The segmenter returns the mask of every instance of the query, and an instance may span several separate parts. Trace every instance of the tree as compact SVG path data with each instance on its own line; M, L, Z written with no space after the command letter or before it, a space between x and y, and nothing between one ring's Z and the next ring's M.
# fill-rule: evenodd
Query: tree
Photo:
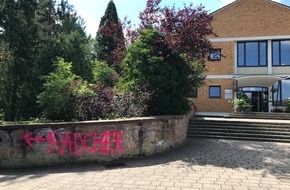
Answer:
M86 80L91 81L93 80L92 67L91 59L92 61L90 38L86 36L84 24L83 20L75 14L73 7L68 4L67 1L62 0L60 4L58 5L55 18L56 18L55 23L59 23L55 27L56 29L54 33L47 42L45 46L41 50L37 59L37 63L41 68L41 74L46 75L51 72L52 72L53 68L52 66L55 61L57 61L57 57L61 57L67 62L72 62L72 69L73 73L81 77Z
M34 82L37 76L35 72L36 68L33 60L36 50L35 46L37 37L35 23L35 13L37 5L36 0L20 0L16 1L10 0L2 0L0 8L0 29L1 27L0 39L6 43L8 47L8 51L13 55L12 60L13 63L9 74L12 80L10 84L11 88L11 93L9 98L11 101L5 115L9 120L24 119L36 114L37 110L34 109L36 104L35 86Z
M6 42L0 41L0 112L3 112L2 117L3 120L7 120L9 115L10 115L12 100L11 101L12 93L11 84L13 80L11 73L13 67L14 62L13 61L13 57L12 53L9 49L7 44L5 43Z
M163 34L153 29L146 29L142 31L140 29L138 38L128 49L125 58L122 63L123 74L118 85L120 90L136 92L136 90L141 88L147 91L155 93L155 98L151 101L149 111L151 115L184 114L189 111L189 103L186 96L192 87L191 67L190 63L186 61L187 60L171 49L168 45Z
M198 87L202 85L205 78L205 74L206 68L205 63L206 55L211 48L211 44L207 37L214 34L213 30L210 24L213 18L207 11L205 11L203 6L193 7L193 3L188 6L184 3L184 7L180 9L176 9L175 6L160 7L162 0L147 0L146 8L139 14L140 23L139 28L144 29L152 27L162 33L165 37L165 41L172 49L174 51L179 54L185 55L187 60L193 62L191 66L192 76L194 81L192 85ZM133 42L137 39L138 33L132 29L128 23L124 23L126 30L126 37L128 42Z
M57 25L56 20L57 22L57 16L55 8L56 4L55 0L39 0L37 6L36 14L35 17L36 17L35 21L37 32L38 37L37 38L38 44L38 48L41 48L45 46L51 37L52 38L57 32Z
M10 55L8 62L0 61L2 70L7 76L3 76L1 80L9 81L9 90L4 84L0 84L0 89L7 89L6 97L0 101L5 103L4 115L6 120L12 120L27 119L38 116L39 111L36 103L37 95L41 91L42 85L41 77L53 71L53 64L57 56L63 57L68 61L73 62L73 72L88 80L92 80L91 49L90 39L85 35L83 22L75 13L72 6L69 5L66 0L62 0L57 5L55 0L0 0L0 37L1 53L8 59L6 55Z
M204 7L200 6L194 8L192 3L188 6L184 5L183 9L176 9L175 6L169 7L160 7L161 0L148 0L146 8L140 13L139 17L141 21L140 28L144 29L153 26L157 30L164 34L166 41L172 49L178 53L182 54L186 54L190 60L203 59L211 47L211 43L209 41L207 37L214 34L212 27L210 25L213 18L208 12L204 10Z
M103 61L107 63L109 66L115 66L118 72L118 66L124 57L125 45L124 37L122 29L122 25L118 18L117 11L114 3L113 0L110 0L106 9L105 14L101 19L98 31L96 37L96 45L95 43L96 56L97 60Z

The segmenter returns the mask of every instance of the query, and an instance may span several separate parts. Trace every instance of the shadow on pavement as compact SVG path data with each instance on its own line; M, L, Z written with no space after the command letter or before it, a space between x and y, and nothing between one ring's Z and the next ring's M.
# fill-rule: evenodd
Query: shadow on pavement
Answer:
M264 175L270 174L275 176L280 179L286 179L290 180L290 144L274 143L268 142L246 141L223 140L213 139L188 139L186 143L182 146L162 154L155 155L148 158L144 158L137 161L136 160L128 162L130 166L139 167L160 164L168 164L175 161L181 161L180 166L190 168L197 165L202 166L210 165L220 167L235 169L258 170L262 170Z
M165 165L175 164L179 167L188 169L192 169L192 166L203 166L210 165L223 168L255 170L261 170L265 176L269 174L273 175L280 179L290 180L290 144L284 144L264 142L246 141L219 140L213 139L189 139L181 146L170 150L161 154L157 154L147 157L141 157L133 159L127 159L119 161L123 162L127 165L125 168L145 167L155 165ZM0 170L0 183L4 181L12 181L25 176L31 178L39 178L44 177L50 174L59 173L78 173L80 176L87 172L101 172L106 170L102 163L90 163L86 164L78 165L58 166L37 168L33 168L17 170Z

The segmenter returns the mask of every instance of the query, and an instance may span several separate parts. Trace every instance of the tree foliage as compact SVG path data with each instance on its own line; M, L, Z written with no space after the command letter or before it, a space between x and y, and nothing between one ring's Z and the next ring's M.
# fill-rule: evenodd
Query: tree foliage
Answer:
M0 112L4 112L2 114L2 118L3 120L7 120L11 110L10 110L12 102L11 98L12 96L12 91L11 84L13 81L12 75L11 74L13 66L13 57L12 53L8 48L7 44L5 42L1 41L0 42Z
M80 113L77 112L79 109L78 99L83 99L81 98L91 96L95 93L90 88L89 84L81 78L72 72L72 63L65 62L62 58L56 62L55 66L55 70L45 77L44 90L38 96L38 105L42 108L44 117L53 120L62 120L69 121L73 119L77 119Z
M7 98L11 100L6 110L5 117L10 120L14 120L17 118L24 118L35 113L34 107L36 99L34 86L34 82L37 77L35 72L36 66L33 61L36 50L35 46L36 42L36 29L34 21L35 21L35 13L37 5L34 0L20 0L16 1L10 0L2 0L0 9L0 28L3 30L0 34L0 39L7 44L8 50L13 56L11 60L12 62L8 78L13 79L10 81L11 91Z
M138 87L150 92L154 92L155 96L151 103L149 110L151 115L174 114L185 114L189 109L189 103L185 97L192 87L191 74L191 68L189 63L182 57L171 49L167 44L163 34L153 29L146 29L139 32L139 37L128 49L124 60L122 63L123 74L118 87L123 90L135 92Z
M101 61L105 61L109 66L113 66L116 67L116 70L119 71L119 67L118 69L120 63L124 57L125 45L124 37L122 28L122 24L118 18L116 7L113 1L114 0L110 0L106 9L105 14L101 19L96 37L96 42L95 46L96 54L96 58Z
M37 59L37 63L41 66L42 75L46 75L50 72L52 72L52 66L55 61L57 61L57 57L61 57L68 62L72 62L72 70L76 75L80 76L85 79L91 81L93 77L92 74L90 38L87 37L84 30L85 29L83 21L74 11L73 7L70 6L67 2L62 0L55 11L55 16L56 29L50 37L45 46L41 50Z
M139 15L140 22L139 29L146 29L151 27L160 32L165 36L165 42L171 47L174 52L185 56L188 61L192 62L191 67L193 86L198 87L202 85L205 78L205 74L206 68L205 61L207 53L212 47L207 37L211 35L215 35L211 26L211 22L213 18L207 11L205 11L203 6L194 7L193 4L186 5L182 8L177 9L174 5L172 6L161 7L162 0L147 0L146 8ZM138 32L130 26L130 21L123 23L126 30L126 43L132 43L138 38Z
M164 34L166 42L173 50L180 54L186 54L190 60L203 59L211 47L211 45L207 37L214 34L210 24L213 18L202 6L194 7L192 3L188 6L184 5L183 9L176 9L174 5L171 7L161 7L160 4L162 0L147 0L147 4L145 9L140 13L139 17L141 21L140 28L143 29L148 28L152 26L157 30Z
M4 106L0 108L4 110L5 120L12 120L27 119L38 116L39 111L36 104L37 96L42 88L42 77L53 71L53 64L57 59L57 57L63 57L68 61L73 63L73 72L87 80L93 80L92 72L90 39L86 35L84 31L83 22L77 15L73 9L73 7L68 4L66 0L57 1L53 0L1 0L0 9L0 30L1 54L10 55L8 62L1 59L1 67L6 75L1 80L9 81L9 88L5 82L0 83L0 89L6 89L5 98L2 92L0 102L5 102ZM4 56L6 60L8 56Z
M104 118L143 116L148 115L185 113L188 107L188 103L185 97L192 87L200 85L203 81L205 68L204 59L206 52L211 47L205 36L213 34L210 24L212 17L201 7L185 6L181 10L174 7L160 7L161 0L148 0L146 8L140 14L141 23L139 35L137 30L126 30L125 33L131 37L133 44L129 48L125 58L125 41L121 25L114 2L110 0L104 16L101 20L94 44L92 39L86 36L84 22L77 14L73 7L65 0L0 0L0 118L7 120L25 120L31 117L38 117L41 112L47 117L54 120L65 120L78 119L82 120ZM124 93L116 93L115 86L121 72L123 76L118 84L118 90L124 90ZM123 72L120 66L122 61Z
M94 78L93 82L98 83L96 84L101 84L109 87L113 87L117 81L118 77L118 75L114 69L108 66L105 62L96 60L94 63L93 68L93 74Z
M72 92L71 92L70 88L72 84L76 77L72 72L72 63L67 63L61 58L56 64L56 70L45 77L44 90L43 92L39 94L38 99L39 106L44 109L44 116L50 119L57 120L68 120L74 117L73 114L73 105L71 101Z
M46 75L48 73L52 71L53 67L52 68L53 62L57 61L57 57L61 57L68 62L72 62L72 71L77 75L91 82L93 77L92 72L91 56L90 49L89 40L86 36L82 34L77 31L72 31L68 33L60 33L54 37L50 39L48 43L42 50L37 60L37 61L42 67L42 75Z
M36 11L35 20L36 27L37 33L37 41L39 49L40 49L45 46L50 39L51 38L57 33L57 30L58 26L56 21L58 20L57 17L56 10L55 8L56 4L55 0L39 0Z

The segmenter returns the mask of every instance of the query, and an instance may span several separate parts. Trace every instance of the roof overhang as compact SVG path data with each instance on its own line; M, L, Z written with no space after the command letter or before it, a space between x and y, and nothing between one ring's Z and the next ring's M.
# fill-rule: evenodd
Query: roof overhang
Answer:
M277 82L283 79L282 77L274 76L242 76L244 77L235 78L235 79L237 82L238 87L247 87L251 86L260 87L269 87L273 85Z

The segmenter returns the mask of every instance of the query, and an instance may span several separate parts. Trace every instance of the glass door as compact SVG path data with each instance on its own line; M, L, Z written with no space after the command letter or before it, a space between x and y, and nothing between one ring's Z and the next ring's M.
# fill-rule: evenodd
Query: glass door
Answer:
M252 106L251 109L252 112L268 112L268 102L269 104L268 97L268 88L264 87L241 87L243 88L239 88L239 94L248 99L248 101L251 105Z

